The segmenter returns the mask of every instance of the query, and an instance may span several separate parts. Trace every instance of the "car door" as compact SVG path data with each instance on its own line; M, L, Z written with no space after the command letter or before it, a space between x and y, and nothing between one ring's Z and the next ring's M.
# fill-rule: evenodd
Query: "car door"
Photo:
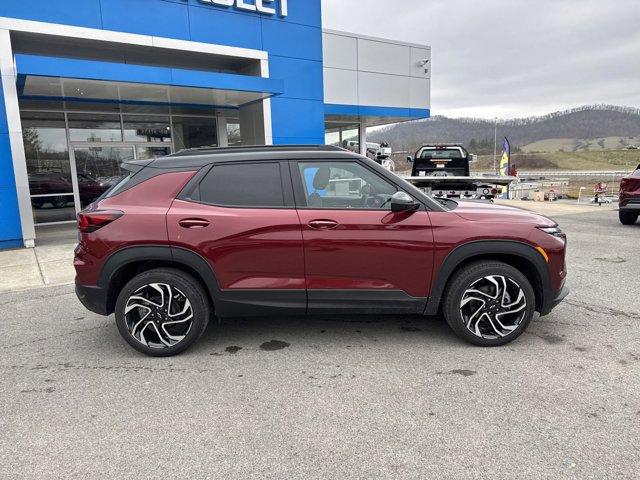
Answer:
M388 311L422 313L430 287L433 259L433 236L427 211L422 206L418 211L394 213L390 208L391 196L399 190L399 186L366 162L354 160L309 160L291 161L291 168L297 207L303 233L309 313L327 311L341 308L356 311Z
M214 271L219 290L215 303L216 313L220 316L263 314L285 309L290 313L304 313L306 309L306 287L301 228L295 208L288 163L267 160L255 162L221 163L215 165L207 172L201 172L178 200L174 201L167 218L169 235L172 246L180 247L196 252L208 262Z

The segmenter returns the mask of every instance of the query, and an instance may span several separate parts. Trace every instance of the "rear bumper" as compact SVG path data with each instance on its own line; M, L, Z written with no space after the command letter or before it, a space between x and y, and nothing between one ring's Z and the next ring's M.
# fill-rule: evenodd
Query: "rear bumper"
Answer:
M640 212L640 203L632 203L630 202L625 205L618 207L622 211L629 211Z
M556 293L556 294L550 301L546 302L545 306L540 313L541 316L544 316L548 314L559 304L570 294L569 288L564 284L560 291Z
M75 291L78 298L85 308L100 315L106 316L110 315L107 309L107 297L106 292L102 288L95 286L87 286L76 284Z

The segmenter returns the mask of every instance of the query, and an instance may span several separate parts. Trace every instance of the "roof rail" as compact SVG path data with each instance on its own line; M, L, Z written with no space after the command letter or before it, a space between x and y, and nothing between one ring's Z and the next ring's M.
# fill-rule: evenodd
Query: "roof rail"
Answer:
M268 151L348 151L340 147L328 145L314 145L293 144L289 145L274 145L266 146L262 145L248 146L234 146L224 147L208 146L181 150L171 155L173 157L177 156L210 155L229 153L242 153Z

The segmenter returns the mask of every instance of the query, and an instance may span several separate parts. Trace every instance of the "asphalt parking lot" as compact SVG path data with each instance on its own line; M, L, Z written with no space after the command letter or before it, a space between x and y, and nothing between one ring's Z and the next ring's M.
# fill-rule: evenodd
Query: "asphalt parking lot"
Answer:
M562 212L556 218L569 236L569 285L573 294L549 316L535 320L521 339L503 348L481 349L461 343L441 320L415 317L371 318L286 318L228 321L210 327L196 347L176 358L152 359L138 354L121 340L112 318L101 318L83 310L68 285L0 295L0 478L582 478L638 478L640 463L640 226L622 227L615 211L593 208L583 213Z

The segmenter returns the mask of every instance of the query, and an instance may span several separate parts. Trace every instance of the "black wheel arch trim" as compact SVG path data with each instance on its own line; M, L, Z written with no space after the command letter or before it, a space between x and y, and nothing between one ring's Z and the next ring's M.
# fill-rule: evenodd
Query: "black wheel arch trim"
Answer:
M448 254L433 280L431 291L424 315L437 315L446 287L454 271L464 262L489 255L518 257L533 265L537 272L542 283L541 304L537 309L543 314L548 312L552 299L550 274L547 263L539 252L531 244L510 240L479 240L460 245Z
M111 314L113 299L111 289L114 279L121 270L131 264L142 262L165 261L185 266L197 273L204 283L214 303L220 295L220 290L218 282L212 268L204 258L195 252L180 247L168 246L139 245L124 248L111 254L102 267L98 282L98 287L106 292L105 299L107 303L106 310Z

